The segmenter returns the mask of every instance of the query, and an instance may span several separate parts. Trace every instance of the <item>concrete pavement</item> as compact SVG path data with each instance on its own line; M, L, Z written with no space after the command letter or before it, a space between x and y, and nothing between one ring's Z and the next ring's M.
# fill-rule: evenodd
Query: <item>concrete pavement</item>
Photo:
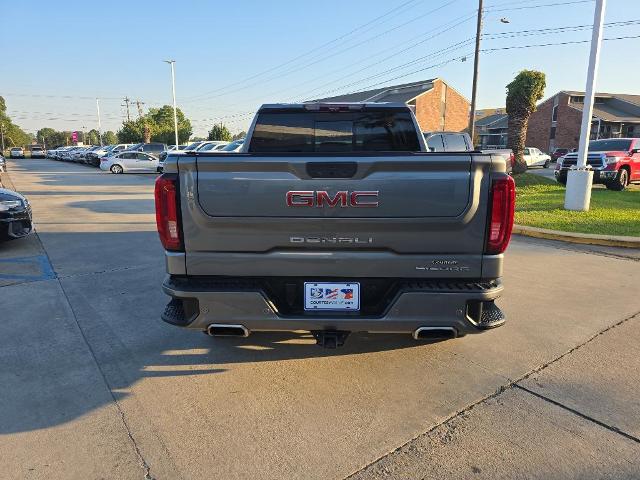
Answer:
M161 246L155 232L152 197L153 175L111 175L83 166L31 159L9 163L10 174L16 188L31 199L39 237L0 246L0 258L46 257L53 275L46 278L47 264L41 264L40 279L13 279L1 288L0 376L0 455L7 478L343 478L354 473L362 478L380 477L378 467L393 470L403 462L394 449L451 429L452 422L463 422L460 435L438 447L436 457L418 448L408 463L416 467L395 478L419 478L428 466L440 477L472 474L508 478L540 471L540 478L602 478L601 472L637 477L639 405L632 399L638 378L614 374L617 365L622 371L637 370L637 356L625 350L633 345L640 299L632 294L640 279L639 262L625 250L570 247L554 242L517 239L510 246L502 305L509 318L505 328L438 344L418 344L409 338L354 335L343 349L329 352L316 347L308 336L292 334L257 334L242 340L213 339L165 325L158 319L166 300L159 287L164 272ZM626 337L619 343L614 337L599 351L597 343L616 333ZM567 447L566 457L551 449L553 444ZM0 261L0 280L9 275ZM582 364L601 370L579 369Z

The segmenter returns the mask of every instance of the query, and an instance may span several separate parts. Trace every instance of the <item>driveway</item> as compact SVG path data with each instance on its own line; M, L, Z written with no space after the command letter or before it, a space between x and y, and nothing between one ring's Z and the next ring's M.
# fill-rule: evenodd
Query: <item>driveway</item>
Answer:
M167 299L159 289L164 273L162 250L155 231L152 175L110 175L88 167L45 160L9 161L10 182L32 202L38 236L0 245L0 456L4 478L276 479L403 478L640 478L640 405L636 391L640 382L640 309L638 260L624 250L587 248L515 237L506 260L505 293L500 304L508 316L507 324L497 330L440 343L417 343L407 336L352 335L343 349L322 350L305 334L256 334L246 339L215 339L164 324L159 318Z

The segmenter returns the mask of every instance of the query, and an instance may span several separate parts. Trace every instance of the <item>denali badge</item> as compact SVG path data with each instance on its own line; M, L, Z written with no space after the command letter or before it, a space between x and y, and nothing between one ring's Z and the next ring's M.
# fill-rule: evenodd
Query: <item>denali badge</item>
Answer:
M321 208L325 206L330 207L378 207L378 191L338 191L332 196L326 191L288 191L286 194L286 204L290 207L316 207Z
M325 244L369 244L373 243L373 237L347 237L325 236L292 236L290 239L290 243Z

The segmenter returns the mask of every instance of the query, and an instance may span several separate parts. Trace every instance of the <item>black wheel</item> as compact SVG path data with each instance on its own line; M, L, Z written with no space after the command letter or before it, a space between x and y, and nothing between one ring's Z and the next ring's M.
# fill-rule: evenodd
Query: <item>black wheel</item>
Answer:
M547 162L546 160L543 166L543 168L546 168L544 169L548 168L550 163L548 159Z
M621 168L618 173L614 180L611 181L606 184L606 188L610 190L617 191L623 191L628 184L629 176L628 172L625 168Z
M111 172L115 174L122 174L123 172L123 167L117 164L114 164L110 169Z

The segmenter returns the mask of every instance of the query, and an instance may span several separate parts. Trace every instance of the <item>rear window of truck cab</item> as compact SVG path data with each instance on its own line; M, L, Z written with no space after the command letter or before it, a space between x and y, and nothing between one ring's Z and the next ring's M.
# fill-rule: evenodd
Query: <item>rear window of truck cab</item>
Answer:
M377 111L340 112L318 112L292 111L272 112L259 112L249 147L249 152L262 153L330 153L353 152L411 152L420 151L420 146L415 125L409 112L388 109Z

